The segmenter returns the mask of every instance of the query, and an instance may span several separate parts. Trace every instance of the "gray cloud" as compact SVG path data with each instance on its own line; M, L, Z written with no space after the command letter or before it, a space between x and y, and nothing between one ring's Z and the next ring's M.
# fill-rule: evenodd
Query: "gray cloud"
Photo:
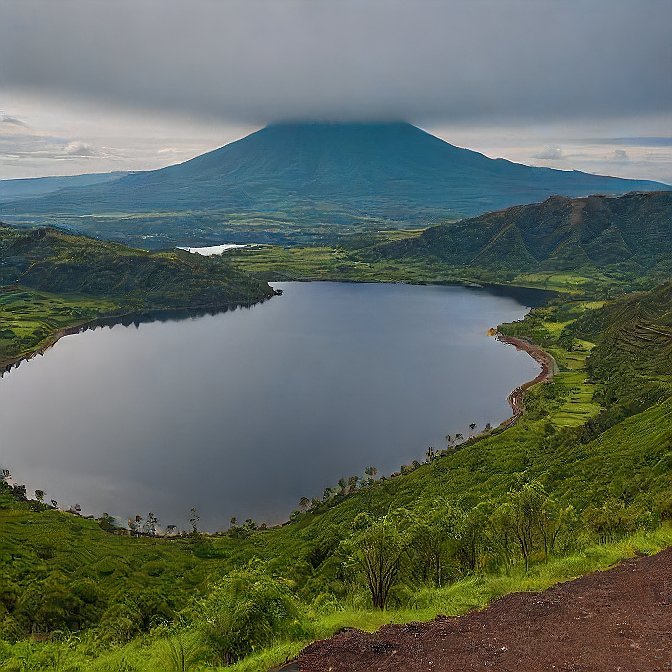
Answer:
M623 149L614 149L611 155L611 159L616 162L628 162L629 158L627 151Z
M576 140L575 142L581 143L604 144L629 146L648 147L672 147L672 137L660 136L643 136L641 137L608 138L595 138L584 140Z
M545 160L559 160L564 158L564 154L561 148L554 146L548 146L536 154L533 154L533 158Z
M0 85L149 109L177 111L245 123L261 123L280 118L403 118L424 122L473 123L479 120L516 124L550 120L668 114L672 108L672 42L669 38L672 4L669 0L315 0L61 0L0 0Z
M28 128L27 124L18 118L8 115L0 113L0 123L3 124L23 128Z
M94 157L99 156L98 150L86 143L80 142L69 142L64 148L64 155L82 158Z

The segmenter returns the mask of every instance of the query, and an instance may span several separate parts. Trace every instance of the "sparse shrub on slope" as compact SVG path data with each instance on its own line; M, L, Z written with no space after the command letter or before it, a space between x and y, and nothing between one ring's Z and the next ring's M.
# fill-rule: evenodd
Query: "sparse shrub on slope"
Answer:
M287 583L268 574L258 564L251 564L244 568L231 572L215 585L208 596L200 604L199 625L207 641L222 663L230 664L253 652L272 645L275 641L285 638L297 638L307 633L301 607Z

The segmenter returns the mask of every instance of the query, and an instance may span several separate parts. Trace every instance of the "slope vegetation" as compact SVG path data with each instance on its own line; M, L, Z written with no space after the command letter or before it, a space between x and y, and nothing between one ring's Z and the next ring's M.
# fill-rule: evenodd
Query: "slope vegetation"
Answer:
M273 291L267 284L231 267L220 257L204 257L179 250L150 253L116 244L68 234L55 229L26 230L0 225L0 307L3 311L0 326L0 365L4 367L37 347L52 341L58 330L79 324L96 317L174 309L219 309L259 301L272 295Z
M619 197L593 196L575 199L554 196L541 203L514 207L475 218L429 228L418 237L399 240L373 248L369 257L388 259L419 259L463 270L507 274L512 277L522 273L545 275L571 273L594 275L597 271L614 277L647 275L663 278L672 273L672 192L655 192L646 194L634 193Z

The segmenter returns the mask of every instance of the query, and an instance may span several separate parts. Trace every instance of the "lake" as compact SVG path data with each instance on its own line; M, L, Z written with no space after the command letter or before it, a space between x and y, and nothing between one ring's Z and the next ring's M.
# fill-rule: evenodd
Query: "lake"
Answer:
M285 293L262 304L214 315L99 328L64 337L43 356L23 363L0 379L0 467L10 469L16 481L44 490L62 506L79 503L85 513L107 512L125 517L154 511L162 524L185 526L192 506L199 508L203 530L225 529L231 516L275 523L286 519L302 496L321 497L324 488L373 464L384 475L423 456L428 446L444 448L446 434L469 433L469 422L497 424L511 415L506 399L511 389L535 376L539 367L528 355L487 336L488 327L521 318L539 299L538 293L521 291L514 293L462 287L332 283L273 283Z

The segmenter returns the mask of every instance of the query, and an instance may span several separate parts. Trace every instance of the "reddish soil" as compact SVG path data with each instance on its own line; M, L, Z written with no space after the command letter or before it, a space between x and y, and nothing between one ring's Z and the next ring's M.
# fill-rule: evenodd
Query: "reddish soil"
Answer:
M470 670L495 670L499 672L656 672L672 670L672 548L657 555L630 560L614 568L559 585L541 593L517 593L501 598L486 609L455 618L440 617L429 623L413 623L401 626L389 625L372 634L351 629L307 647L296 661L282 668L288 672L458 672Z
M502 423L503 426L509 426L515 423L524 413L524 396L527 389L539 383L552 379L554 373L556 368L556 363L552 356L547 353L539 347L523 339L506 336L498 332L495 335L496 339L506 344L513 345L516 349L525 351L534 359L538 362L541 367L541 371L533 380L529 381L514 389L509 395L507 400L512 409L513 414L512 417Z

